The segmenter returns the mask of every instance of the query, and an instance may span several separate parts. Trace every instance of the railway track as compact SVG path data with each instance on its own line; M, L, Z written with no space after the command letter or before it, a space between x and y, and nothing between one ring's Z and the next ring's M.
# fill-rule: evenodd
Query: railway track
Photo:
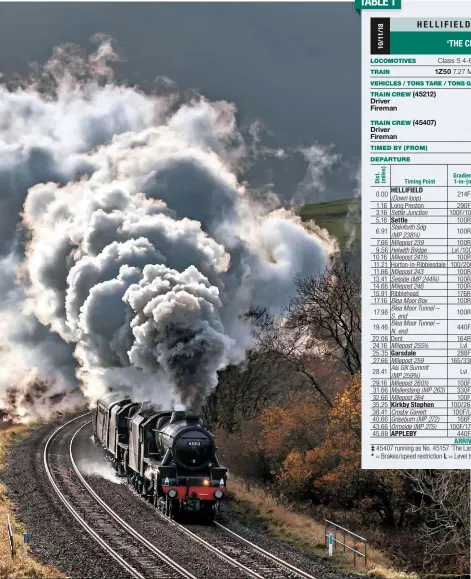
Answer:
M294 573L296 577L302 577L305 579L316 579L312 575L296 567L265 550L259 546L236 533L227 527L216 521L215 520L214 524L226 532L234 537L239 541L249 546L265 557L269 558L273 562Z
M304 579L316 579L314 576L304 571L284 560L267 551L259 546L243 537L227 527L216 521L213 523L227 534L233 537L238 541L248 546L262 556L269 560L272 564L280 566L283 569L291 573L293 578L297 578L301 577Z
M74 518L89 535L116 561L132 576L139 579L197 579L192 573L182 567L136 531L122 519L87 486L83 485L84 479L78 470L72 455L72 447L75 437L90 421L83 423L74 433L68 443L67 437L61 436L71 428L76 422L89 416L88 412L68 422L55 430L47 440L44 450L43 457L46 473L57 496Z
M210 552L237 568L245 575L257 579L319 579L260 547L216 521L211 526L192 525L192 530L187 526L170 519L136 492L134 488L128 485L133 495L161 518ZM84 485L94 492L88 484L82 477Z
M318 579L312 575L294 566L246 539L218 522L214 522L214 527L198 526L197 530L191 530L187 527L174 521L169 521L181 531L218 556L231 560L245 570L249 576L259 579ZM223 532L215 532L216 528Z

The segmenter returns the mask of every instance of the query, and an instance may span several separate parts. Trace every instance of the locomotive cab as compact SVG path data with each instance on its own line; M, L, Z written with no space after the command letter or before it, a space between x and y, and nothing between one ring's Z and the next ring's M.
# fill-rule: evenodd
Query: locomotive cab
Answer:
M95 442L102 445L107 450L111 450L114 445L115 430L116 426L114 418L117 410L131 402L129 397L118 393L113 393L98 400L92 412L92 428Z
M123 474L122 463L128 440L128 431L127 426L123 421L122 417L126 411L134 406L129 397L125 395L117 393L113 393L98 401L92 412L92 428L94 440L96 444L103 447L106 460L112 464L118 474Z

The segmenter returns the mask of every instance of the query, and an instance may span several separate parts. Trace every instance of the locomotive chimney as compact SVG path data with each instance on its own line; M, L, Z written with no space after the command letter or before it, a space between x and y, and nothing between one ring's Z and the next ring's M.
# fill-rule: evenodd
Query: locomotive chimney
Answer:
M200 420L199 416L197 415L187 415L186 417L186 421L188 425L198 425Z
M181 421L185 419L186 415L185 411L174 411L172 414L169 424L170 424Z

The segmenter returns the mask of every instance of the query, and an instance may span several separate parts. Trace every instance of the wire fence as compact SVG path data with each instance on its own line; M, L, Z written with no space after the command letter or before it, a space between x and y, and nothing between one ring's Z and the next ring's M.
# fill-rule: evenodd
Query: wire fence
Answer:
M330 541L331 547L329 550L329 554L334 554L330 551L336 552L341 550L345 553L349 552L353 553L354 566L356 566L358 556L364 560L364 566L366 569L368 562L368 541L364 538L333 522L325 519L324 524L325 544L327 549Z

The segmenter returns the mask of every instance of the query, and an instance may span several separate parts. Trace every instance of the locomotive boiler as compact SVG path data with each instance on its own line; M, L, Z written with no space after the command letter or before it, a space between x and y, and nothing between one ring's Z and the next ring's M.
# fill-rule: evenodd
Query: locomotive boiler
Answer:
M183 411L168 411L156 410L150 406L132 401L130 397L117 394L111 394L97 401L92 413L92 429L95 443L104 449L105 457L112 465L118 475L125 476L140 494L172 518L185 513L195 513L207 519L213 519L217 508L226 491L227 469L219 464L214 438L200 417Z

